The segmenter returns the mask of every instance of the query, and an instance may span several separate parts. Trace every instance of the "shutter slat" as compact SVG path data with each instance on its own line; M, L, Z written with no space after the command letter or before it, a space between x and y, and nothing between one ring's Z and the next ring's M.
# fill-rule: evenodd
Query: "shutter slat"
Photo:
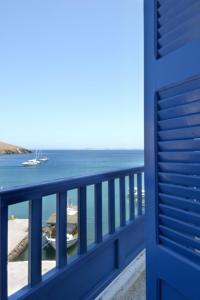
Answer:
M181 82L177 84L172 85L169 87L161 89L157 92L158 98L159 104L160 102L161 101L167 101L169 97L170 98L180 98L184 95L188 93L190 95L196 92L196 90L200 89L200 77L195 77L197 78L193 78L186 80L188 81Z
M200 228L197 226L183 222L184 221L177 220L167 216L160 214L159 213L159 217L160 223L170 228L186 233L194 235L200 237Z
M162 110L158 112L159 119L161 120L170 119L186 115L195 114L193 113L198 113L200 110L200 101L196 101L196 102L191 103L177 106L166 109L162 109Z
M193 139L200 138L200 126L197 127L191 127L178 129L170 130L159 131L158 133L160 140L161 141L185 139L190 139L195 138Z
M192 249L194 248L200 250L200 242L196 239L186 235L178 232L174 230L168 228L164 226L160 225L159 227L161 235L163 235L172 240L173 240L178 243L182 244L182 245Z
M200 213L200 202L194 201L196 200L188 199L184 199L183 197L175 196L159 193L159 199L161 203L175 207L186 210L188 210Z
M166 99L165 97L163 100L158 101L158 109L166 109L171 107L175 107L184 104L189 103L200 100L200 89L196 88L198 89L190 91L177 96L173 96Z
M189 259L191 259L198 263L200 262L200 254L196 251L183 246L170 239L163 236L160 236L160 240L163 245L169 247L167 248L171 248L174 251L179 253L185 256Z
M196 152L189 151L187 152L160 152L158 153L158 157L160 162L182 162L195 163L200 162L200 151L194 151Z
M175 29L183 28L182 27L182 23L184 27L184 25L192 21L195 17L195 16L199 17L199 13L198 9L200 8L200 3L194 0L187 9L185 9L182 11L181 12L179 8L178 10L179 14L176 15L176 17L169 21L169 17L167 20L168 20L166 23L167 13L165 13L165 18L159 18L158 23L159 27L158 31L160 35L164 35L167 34ZM162 17L163 14L161 10L163 9L161 8L157 10ZM174 14L174 10L171 10L171 15Z
M199 25L200 17L200 3L194 0L190 0L174 1L169 0L161 4L158 0L157 3L157 46L158 54L160 57L164 56L177 49L184 46L190 42L194 41L200 37L200 29Z
M159 150L166 151L178 151L176 150L188 151L195 150L200 151L200 139L192 139L188 140L183 140L167 141L163 141L158 143L159 149Z
M176 208L163 204L159 204L160 213L165 215L176 219L190 224L197 225L199 226L200 224L200 218L199 214L198 214L191 212L187 211L187 212L183 210Z
M184 174L193 175L200 175L200 164L195 164L175 163L159 163L159 171L164 172L180 173Z
M200 125L200 113L198 113L191 116L186 116L172 119L164 120L158 122L158 129L160 130L164 130L175 129L187 127Z
M159 182L163 182L177 184L185 186L199 187L200 189L200 176L190 175L177 174L169 173L165 173L159 172L158 174Z
M195 188L187 187L176 185L163 183L159 183L159 192L177 196L192 198L199 200L200 200L200 189Z

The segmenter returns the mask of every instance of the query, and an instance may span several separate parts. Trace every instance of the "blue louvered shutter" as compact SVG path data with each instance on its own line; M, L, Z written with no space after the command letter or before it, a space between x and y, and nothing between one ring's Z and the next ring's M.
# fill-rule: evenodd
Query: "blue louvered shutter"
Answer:
M147 221L147 300L173 300L200 299L200 162L200 0L145 0L145 146Z
M176 1L172 0L161 0L157 2L157 9L156 13L157 19L157 39L158 55L161 57L168 54L200 37L200 28L199 24L200 20L200 1L194 0L180 0Z

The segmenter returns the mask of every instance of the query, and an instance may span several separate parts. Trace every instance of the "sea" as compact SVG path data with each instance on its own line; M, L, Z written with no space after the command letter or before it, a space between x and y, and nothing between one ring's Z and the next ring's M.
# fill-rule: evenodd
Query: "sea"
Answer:
M130 168L144 165L144 154L143 150L42 150L43 155L48 157L48 161L36 166L25 167L21 164L26 160L34 158L34 153L27 154L7 155L0 155L0 190L21 186L40 183L60 179L90 175L122 169ZM88 246L94 242L94 186L87 187L87 234ZM52 195L43 198L43 205L42 220L44 225L51 214L55 212L56 204L56 195ZM28 218L28 201L19 204L13 205L9 207L9 217L22 218ZM103 233L106 234L108 230L108 198L107 183L103 183ZM119 183L116 179L115 186L116 220L116 226L119 225ZM50 247L45 247L45 241L43 241L43 247L42 251L43 259L55 259L55 251ZM77 190L72 190L67 193L67 204L77 205ZM129 199L128 194L128 180L126 177L126 197L127 201L126 217L129 218L128 203ZM76 254L78 248L75 246L67 252L69 256ZM27 259L27 250L17 259L22 260Z

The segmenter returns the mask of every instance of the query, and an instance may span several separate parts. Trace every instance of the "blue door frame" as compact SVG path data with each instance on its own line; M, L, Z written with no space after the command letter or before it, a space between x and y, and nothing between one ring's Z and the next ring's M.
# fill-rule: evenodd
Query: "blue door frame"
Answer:
M200 273L200 175L200 141L200 51L200 0L184 0L180 1L164 0L144 0L145 24L145 169L146 210L147 226L146 234L147 256L147 300L184 300L188 299L195 300L200 299L200 287L199 283Z

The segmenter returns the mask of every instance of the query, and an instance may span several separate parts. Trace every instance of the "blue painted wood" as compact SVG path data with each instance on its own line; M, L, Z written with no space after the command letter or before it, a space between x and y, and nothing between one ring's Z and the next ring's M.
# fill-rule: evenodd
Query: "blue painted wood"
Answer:
M144 166L127 169L125 169L89 176L79 177L70 179L68 178L60 180L50 181L40 184L30 185L23 187L11 188L5 189L0 191L0 195L3 202L4 200L8 206L16 203L20 203L29 199L34 195L35 197L39 197L51 195L60 192L65 192L66 190L70 190L78 188L84 186L94 185L94 184L103 182L123 176L128 176L131 174L136 174L144 171Z
M164 172L175 173L179 173L185 175L200 175L200 164L196 163L167 163L160 162L158 163L159 169L159 171Z
M199 113L200 109L200 102L198 101L183 105L176 106L178 107L173 107L159 111L158 114L160 120L162 120L174 118L192 114Z
M160 152L158 153L158 157L160 162L184 162L195 163L200 162L200 157L199 152L194 152L190 151L184 152L176 152L172 151L174 152Z
M29 237L28 270L28 281L31 286L34 286L41 282L41 262L42 240L42 198L35 198L29 201Z
M95 185L95 243L101 243L102 241L102 183L99 183Z
M83 299L94 299L105 286L123 270L124 266L130 262L144 247L144 215L120 228L115 233L115 199L114 178L120 178L126 174L129 176L143 172L144 167L106 174L101 174L85 178L77 178L79 218L78 216L79 238L79 254L85 254L78 256L67 264L66 253L66 241L65 237L66 229L66 186L75 186L76 179L50 183L48 184L31 187L24 187L16 190L16 198L14 191L10 190L0 193L0 212L0 216L6 216L6 218L0 218L0 282L1 286L0 299L7 300L7 277L3 276L7 273L7 239L5 235L7 232L7 204L12 203L11 196L13 194L14 201L21 202L30 199L29 204L29 280L29 285L13 295L8 299L13 300L22 300L47 299L52 300L59 296L59 300L63 300L67 297L74 300ZM48 195L52 189L56 190L57 198L56 202L57 220L57 248L56 260L57 262L57 267L43 276L41 281L41 255L42 211L42 199L41 195ZM97 243L87 249L87 230L86 223L87 219L86 210L86 190L88 182L95 184L96 228L96 241ZM108 187L110 214L110 226L112 234L102 238L102 183L105 178L109 178ZM87 183L80 187L80 183ZM116 249L116 241L118 241L118 246ZM122 180L122 188L124 183Z
M162 225L159 225L160 233L162 235L180 244L181 244L186 247L191 248L191 247L195 248L195 249L200 251L200 244L199 240L194 237L193 237L189 235L184 234L174 229L169 228Z
M196 89L197 90L186 92L183 94L177 96L173 96L168 98L161 99L158 103L158 109L166 109L171 107L188 103L192 102L197 101L200 99L200 90L197 84ZM198 83L199 85L199 82Z
M178 23L183 21L186 16L186 14L182 13L184 14L178 14L176 18L173 17L173 21L172 22L164 23L161 19L158 23L159 25L158 32L161 37L159 41L160 41L160 45L162 44L166 44L169 40L174 38L185 29L185 26L188 26L188 22L185 22L185 24L181 26L178 26ZM194 24L199 18L199 15L196 10L196 12L197 14L190 24L191 26L193 21ZM189 12L188 11L187 17L189 17L189 13ZM175 26L175 30L174 30L173 26ZM195 12L190 12L190 13L194 13ZM197 7L198 8L199 8L198 4Z
M114 179L113 179L108 182L108 220L109 234L113 234L115 231L115 184Z
M67 245L66 241L67 225L67 215L66 211L67 207L67 194L68 193L65 192L61 193L57 193L56 204L56 263L57 267L63 267L67 262Z
M158 95L158 101L166 99L173 97L182 97L184 93L192 92L191 94L196 91L199 87L199 77L197 76L193 76L192 78L188 78L189 80L181 78L180 79L180 80L177 85L175 81L174 79L176 78L173 78L173 81L169 82L168 82L167 86L165 86L161 88L157 91ZM179 54L183 55L182 54L182 49L181 49ZM187 72L189 70L183 70L183 72ZM167 72L166 76L167 78L169 74ZM170 60L171 62L172 58L172 56ZM179 73L180 76L179 70L178 72L176 72ZM174 75L173 73L172 76Z
M200 189L182 186L170 184L163 183L159 183L159 192L168 194L170 195L184 197L189 199L193 199L200 200Z
M130 216L130 220L134 220L135 218L135 206L134 191L134 175L130 175L129 178L129 204Z
M200 225L200 217L198 214L188 211L187 211L177 208L164 204L159 204L159 212L164 215L168 216L181 221L191 223L194 225Z
M188 139L199 138L200 136L200 126L196 127L192 126L194 127L183 128L179 129L171 130L160 131L158 134L160 139L160 141L171 140L181 140Z
M87 211L86 191L86 190L86 187L80 187L78 190L78 249L79 254L83 254L87 252Z
M171 239L161 235L160 237L160 241L163 246L167 247L173 251L175 252L179 252L180 254L184 256L188 259L198 264L200 263L200 256L198 252L195 252L189 248L181 245L175 241L174 241ZM190 298L196 300L199 298ZM181 288L180 289L181 291Z
M185 116L177 118L172 119L164 120L158 122L158 126L160 130L166 130L182 128L187 128L191 126L195 126L200 125L200 115L199 113L191 116Z
M125 201L126 197L125 192L125 177L121 177L120 180L120 226L122 227L126 225L126 205Z
M182 197L180 197L172 195L159 193L159 199L161 203L176 207L182 209L189 210L191 211L200 213L200 202L195 200L196 199L189 199Z
M140 172L138 175L137 173L137 192L138 208L138 215L142 215L142 177Z
M7 266L8 248L8 208L7 206L3 206L2 208L2 203L0 198L0 300L6 300L7 298L7 290L8 286L7 277Z
M200 291L200 286L197 279L200 275L199 230L200 221L199 204L199 187L198 178L200 173L198 153L200 149L199 137L200 113L199 98L198 94L200 89L200 66L195 59L200 51L200 2L196 0L184 0L180 1L166 0L144 0L145 22L145 126L145 183L147 227L146 231L147 287L147 300L164 300L168 299L179 300L191 299L195 300L199 299Z
M182 185L186 186L190 186L193 187L200 188L200 176L195 175L188 175L172 173L165 173L159 172L158 174L160 182L164 182L169 183L174 182L172 183Z
M156 215L155 217L156 209L156 173L155 162L157 146L156 143L156 131L157 127L155 125L156 117L155 112L156 104L155 106L156 96L155 71L155 64L158 57L157 40L157 28L158 26L156 18L157 1L149 0L144 0L144 18L145 38L144 42L145 56L144 64L145 68L144 77L145 75L145 85L144 94L145 103L144 107L145 133L145 183L146 209L146 220L147 224L146 229L146 261L147 265L146 272L147 280L146 284L147 294L146 296L147 300L158 300L160 295L157 273L154 268L156 263L155 255L156 243L157 239L156 234ZM160 127L166 125L161 123Z
M175 25L179 25L179 22L183 23L188 15L191 16L190 14L192 10L192 14L193 13L197 3L196 0L186 0L178 1L174 3L172 0L164 1L158 0L158 5L159 3L158 9L158 13L159 11L160 18L158 22L162 21L164 26L171 29L172 30L174 29ZM177 23L176 19L179 19ZM188 9L183 9L186 7ZM169 21L170 18L170 23Z
M168 227L168 228L172 228L181 231L179 232L184 232L190 234L194 236L200 236L200 229L199 227L192 224L189 224L185 222L169 217L165 215L159 214L160 224L162 224Z
M186 3L186 1L179 1L182 3L182 7L179 2L169 6L161 4L159 9L159 13L157 14L158 32L157 41L158 47L158 51L160 56L164 56L177 49L184 46L189 43L200 37L200 32L198 26L199 22L200 22L198 2L197 1L193 3L193 1ZM168 0L167 3L171 2ZM173 5L173 10L171 9Z
M197 150L197 152L200 148L200 140L198 139L188 139L186 140L167 141L162 141L158 143L159 149L159 150L164 151L190 151Z
M137 218L134 222L130 222L127 226L121 228L113 234L108 236L102 243L97 244L93 247L90 247L85 255L78 256L78 258L61 269L56 268L43 276L43 279L39 287L31 288L26 288L13 296L8 300L33 300L44 299L53 300L57 299L62 300L66 300L67 298L75 300L93 300L112 280L116 278L127 264L131 262L144 247L144 232L145 216ZM124 262L118 269L116 265L116 240L120 240L120 242L123 246L125 252L124 255Z

